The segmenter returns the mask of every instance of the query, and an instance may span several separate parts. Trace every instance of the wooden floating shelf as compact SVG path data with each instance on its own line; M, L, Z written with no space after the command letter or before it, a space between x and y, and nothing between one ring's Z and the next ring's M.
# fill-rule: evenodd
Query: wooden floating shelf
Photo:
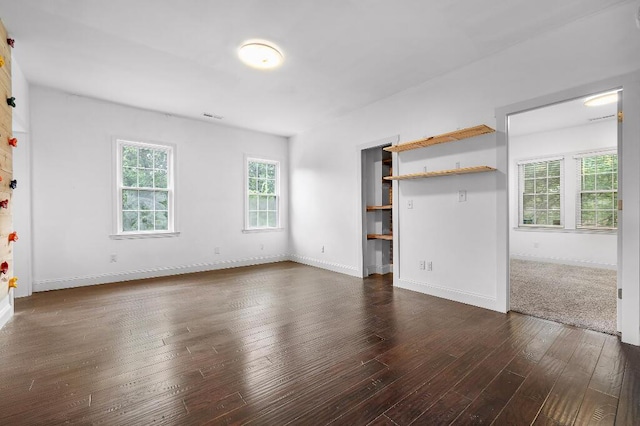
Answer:
M367 206L366 210L369 211L392 210L392 205L382 205L380 206Z
M422 139L383 148L385 151L392 152L399 152L421 148L443 143L451 142L469 138L485 134L494 133L495 130L485 125L480 125L478 126L462 129L447 133Z
M384 164L388 164L388 165L392 164L392 159L390 158L386 159L383 159L382 162Z
M468 167L464 168L447 170L443 170L428 172L424 172L402 175L385 177L384 179L389 181L394 180L400 180L415 179L437 177L442 176L457 175L486 172L495 171L496 169L492 167L486 166L476 166L472 167Z
M392 234L367 234L367 239L377 239L391 241L393 240L393 238Z

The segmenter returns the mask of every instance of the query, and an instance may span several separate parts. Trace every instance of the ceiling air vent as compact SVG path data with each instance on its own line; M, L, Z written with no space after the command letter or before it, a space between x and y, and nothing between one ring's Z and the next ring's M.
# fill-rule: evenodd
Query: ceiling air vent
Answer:
M591 122L599 121L608 119L616 117L615 116L615 114L610 114L612 115L608 115L599 117L589 118L588 121Z

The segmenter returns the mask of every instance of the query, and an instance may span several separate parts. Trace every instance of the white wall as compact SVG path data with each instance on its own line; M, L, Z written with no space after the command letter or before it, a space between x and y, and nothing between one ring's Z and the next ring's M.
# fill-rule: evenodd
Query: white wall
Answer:
M581 152L608 149L617 149L617 122L614 118L609 120L585 125L523 135L509 138L510 172L510 253L513 258L547 261L576 265L610 268L615 269L617 262L617 234L609 233L576 230L576 195L578 188L576 177L576 162L574 155ZM548 230L536 228L518 228L518 161L555 156L564 157L564 196L562 200L564 211L564 230Z
M52 289L146 277L268 262L286 259L288 252L288 145L285 138L146 111L68 94L42 87L31 86L31 121L33 196L34 291ZM114 240L109 237L113 232L114 206L112 195L115 181L112 162L114 154L112 140L115 135L135 140L174 143L177 147L177 223L178 237L129 240ZM244 154L281 161L283 232L243 233L244 203ZM118 262L110 263L111 254L117 255ZM220 247L220 255L214 254L214 247Z
M360 193L353 151L358 144L400 132L401 142L483 123L496 127L495 108L640 69L640 34L633 21L636 4L623 4L516 45L506 50L354 112L293 138L290 147L292 205L291 209L292 253L310 263L355 275L361 274L358 198ZM498 310L505 309L497 299L497 252L503 243L497 240L498 180L507 170L491 173L400 183L398 210L400 222L393 222L398 241L400 261L394 263L395 285ZM430 169L451 168L459 161L461 166L482 165L497 166L496 135L482 137L400 155L395 173L403 174L421 170L425 163ZM433 260L433 272L419 270L419 259ZM468 202L457 203L458 189L468 190ZM414 209L408 212L405 208L407 199L414 199ZM318 249L323 244L328 250L321 256ZM607 27L607 32L593 30Z

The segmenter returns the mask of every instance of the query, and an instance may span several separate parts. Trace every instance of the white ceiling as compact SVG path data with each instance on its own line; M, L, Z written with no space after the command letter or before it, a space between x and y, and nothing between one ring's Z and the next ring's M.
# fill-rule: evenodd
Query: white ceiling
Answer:
M225 116L221 123L287 136L298 133L331 119L406 89L535 36L628 0L401 0L13 0L0 0L0 16L16 42L17 59L30 82L84 95L157 111L205 120L203 112ZM262 71L248 68L237 60L236 48L244 41L254 38L271 40L283 50L286 60L278 70Z
M509 117L509 136L519 136L527 134L549 131L563 128L574 127L592 124L610 120L615 120L618 108L616 103L598 106L585 106L584 102L587 97L584 97L544 107L513 115Z

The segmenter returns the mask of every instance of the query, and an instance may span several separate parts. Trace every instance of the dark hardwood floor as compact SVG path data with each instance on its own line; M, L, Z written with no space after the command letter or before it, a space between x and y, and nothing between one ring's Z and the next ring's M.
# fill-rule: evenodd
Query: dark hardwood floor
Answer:
M16 315L0 332L0 425L73 424L135 425L164 424L348 425L469 424L638 425L640 420L640 349L620 343L616 337L517 314L502 314L391 287L391 276L358 279L293 263L285 263L41 293L16 301Z

